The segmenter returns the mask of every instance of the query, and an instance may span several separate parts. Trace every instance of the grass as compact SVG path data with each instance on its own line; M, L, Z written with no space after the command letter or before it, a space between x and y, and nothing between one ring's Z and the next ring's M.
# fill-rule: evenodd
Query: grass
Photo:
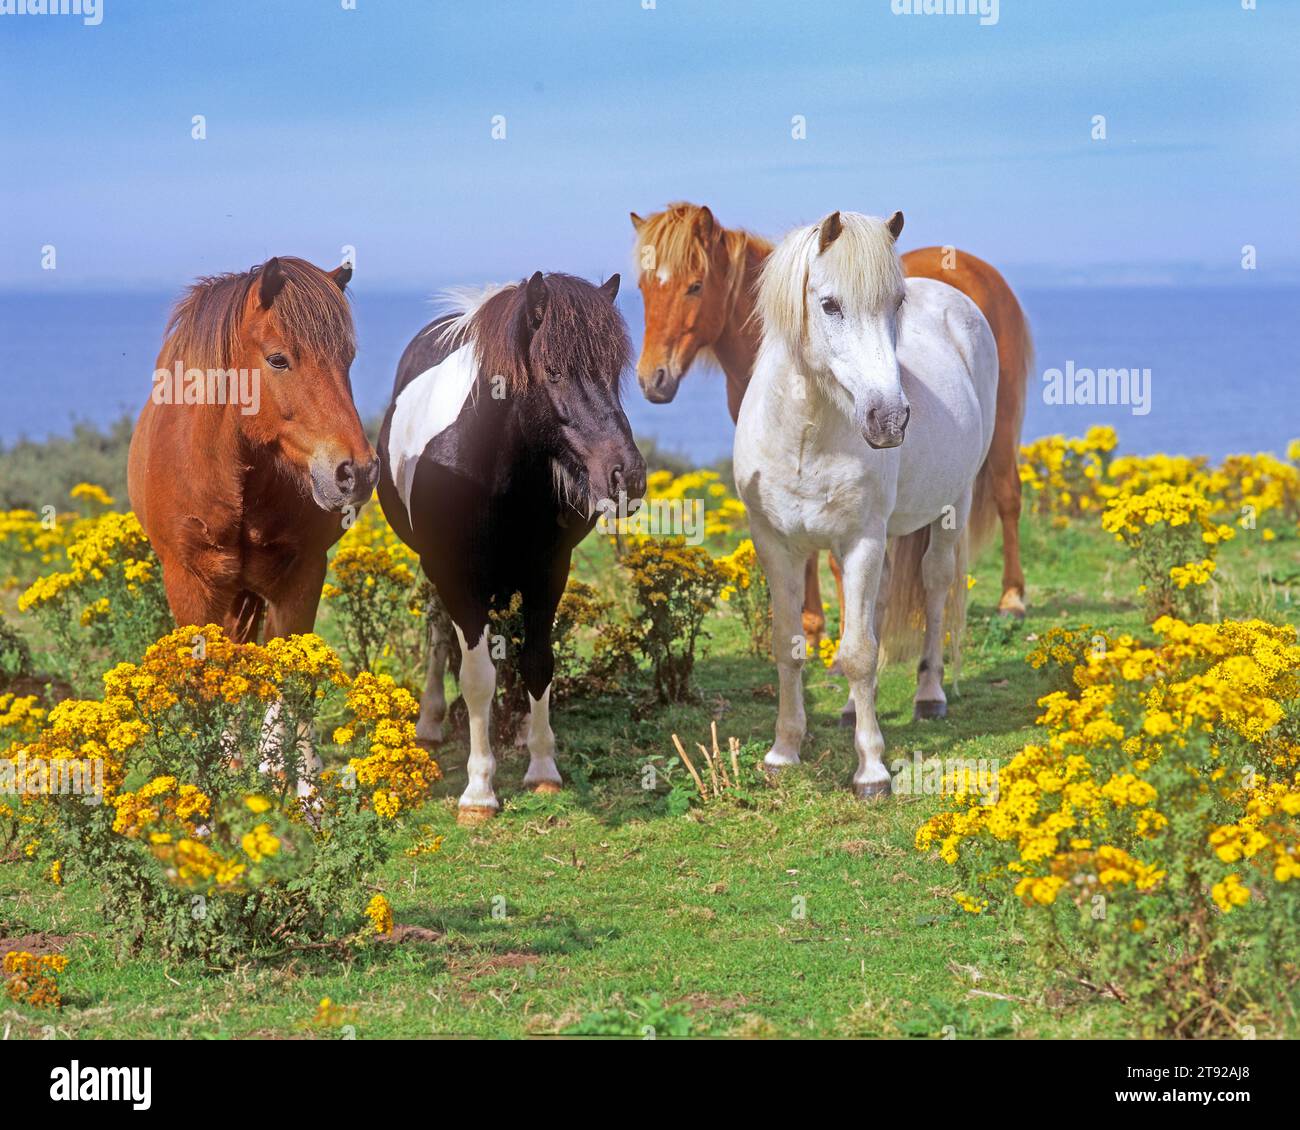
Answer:
M51 1023L60 1036L149 1038L522 1036L531 1034L785 1036L1062 1037L1135 1035L1123 1006L1034 966L1013 924L963 914L950 900L955 883L946 865L913 849L914 829L940 803L936 797L902 797L864 806L847 788L856 761L850 732L837 726L844 682L810 665L806 680L810 723L803 764L745 802L724 799L674 815L662 777L681 772L670 739L707 740L710 720L745 743L770 741L775 714L775 669L769 660L747 656L737 622L721 615L710 620L711 641L697 667L698 703L656 708L639 696L564 703L554 714L566 791L550 797L522 792L525 751L499 748L501 815L485 826L461 829L454 818L467 749L455 739L438 754L446 776L434 801L402 827L405 845L427 826L445 838L441 852L412 858L398 853L374 883L388 895L398 924L424 928L423 939L281 955L224 972L119 954L97 915L95 886L85 881L56 889L21 864L0 868L0 938L43 932L66 937L65 1006L58 1015L0 1005L0 1024L14 1036L39 1037ZM881 679L880 710L890 758L912 753L1007 759L1032 735L1036 699L1048 689L1047 677L1025 666L1026 636L1056 623L1141 631L1141 612L1129 597L1136 583L1110 539L1082 527L1058 531L1027 517L1024 526L1030 613L1024 624L995 618L1001 560L996 546L977 562L963 675L947 720L911 721L912 665L888 667ZM1296 570L1295 535L1268 544L1250 535L1228 544L1222 557L1223 615L1262 611L1295 620L1297 607L1260 575ZM580 549L579 571L590 579L610 568L606 547L593 540ZM326 995L345 1010L340 1025L312 1025L317 1003ZM662 770L658 789L641 787L647 760Z

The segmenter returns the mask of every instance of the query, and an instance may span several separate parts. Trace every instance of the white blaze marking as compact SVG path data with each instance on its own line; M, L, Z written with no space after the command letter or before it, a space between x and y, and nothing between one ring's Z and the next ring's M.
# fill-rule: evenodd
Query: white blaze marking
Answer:
M411 519L411 494L414 477L421 455L432 439L454 423L460 413L476 379L478 366L473 344L466 344L409 382L398 396L389 434L389 456L391 476Z

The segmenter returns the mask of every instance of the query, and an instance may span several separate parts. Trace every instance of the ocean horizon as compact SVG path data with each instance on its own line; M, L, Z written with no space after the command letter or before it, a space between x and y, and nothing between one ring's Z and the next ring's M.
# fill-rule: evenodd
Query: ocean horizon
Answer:
M1097 423L1115 427L1121 452L1201 454L1216 459L1235 452L1284 451L1289 440L1300 435L1300 367L1291 338L1300 319L1300 286L1236 287L1098 286L1025 287L1018 292L1035 338L1036 356L1029 383L1023 438L1056 433L1079 435ZM0 297L0 384L5 388L7 410L0 418L0 444L67 434L78 421L105 427L125 415L134 417L150 393L154 363L174 294L135 292L7 293ZM683 381L672 405L650 405L630 378L623 398L635 434L702 466L730 455L732 431L721 373L696 365ZM360 349L352 370L354 397L364 420L385 410L397 362L408 341L435 313L429 294L411 291L388 293L361 289L352 295ZM1134 386L1144 402L1106 405L1048 402L1058 374L1121 368L1144 375ZM642 332L642 306L634 287L626 282L619 303L638 351Z

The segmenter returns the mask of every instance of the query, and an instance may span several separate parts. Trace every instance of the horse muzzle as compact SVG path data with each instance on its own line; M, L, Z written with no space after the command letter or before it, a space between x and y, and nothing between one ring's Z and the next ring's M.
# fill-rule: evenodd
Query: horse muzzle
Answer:
M656 404L670 403L675 397L678 390L682 374L673 372L672 366L661 365L646 373L638 373L638 381L645 397L650 402Z
M340 461L328 460L313 460L310 475L313 499L320 508L328 512L342 511L349 507L359 507L369 500L378 481L380 468L378 458L372 454L370 460L362 464L348 457Z
M885 414L873 408L867 415L866 424L863 431L863 437L870 447L877 450L891 449L899 446L904 442L906 431L910 418L910 406L900 412Z

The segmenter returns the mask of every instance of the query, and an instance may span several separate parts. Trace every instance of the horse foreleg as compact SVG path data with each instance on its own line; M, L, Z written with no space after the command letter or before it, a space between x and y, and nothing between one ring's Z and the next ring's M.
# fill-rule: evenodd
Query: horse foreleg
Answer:
M886 536L883 527L853 545L842 559L845 593L840 659L842 668L849 681L855 710L854 744L858 757L858 767L853 779L855 795L863 799L886 795L891 791L890 778L883 762L884 741L876 715L876 685L879 657L877 613L877 600L885 567Z
M890 556L886 548L883 559L872 621L872 638L876 648L878 670L879 660L880 629L884 622L885 610L889 593L891 570ZM848 728L856 728L856 709L852 686L840 715L840 726ZM841 611L844 605L843 573L837 563L837 579L839 583L839 595ZM843 647L843 610L841 613L841 633L840 646ZM836 561L832 555L831 560Z
M425 688L421 698L420 712L417 720L416 733L418 740L430 743L440 743L444 737L443 727L446 716L445 676L449 651L448 642L442 638L436 626L431 624L429 632L429 654Z
M555 613L567 582L570 559L567 554L553 562L547 583L533 587L523 594L524 643L520 661L520 669L530 702L527 738L530 761L523 785L540 793L557 792L563 783L555 761L556 743L549 716L551 691L554 674L554 655L552 637Z
M918 665L918 683L914 703L914 720L941 718L946 715L946 697L943 690L944 613L949 591L956 578L957 547L964 530L964 522L956 529L946 528L943 519L931 523L927 548L922 558L921 566L925 611L925 629L922 656Z
M470 750L467 766L468 785L459 800L459 823L477 823L493 815L500 806L494 792L495 759L490 744L490 717L495 688L495 669L490 655L489 636L486 624L474 646L470 647L459 625L455 626L461 649L460 688L469 714Z
M267 600L265 620L267 639L280 638L313 632L327 565L324 551L318 553L304 554L293 569L281 577ZM264 720L259 748L262 771L281 769L294 775L298 797L307 797L314 790L314 783L323 766L315 747L310 725L305 721L295 723L293 738L288 733L288 724L280 719L281 703L271 703ZM297 755L292 765L287 756L290 745L296 746Z
M825 619L820 590L819 563L819 554L815 551L808 558L805 564L802 621L802 629L810 647L815 653L818 649L825 629Z

